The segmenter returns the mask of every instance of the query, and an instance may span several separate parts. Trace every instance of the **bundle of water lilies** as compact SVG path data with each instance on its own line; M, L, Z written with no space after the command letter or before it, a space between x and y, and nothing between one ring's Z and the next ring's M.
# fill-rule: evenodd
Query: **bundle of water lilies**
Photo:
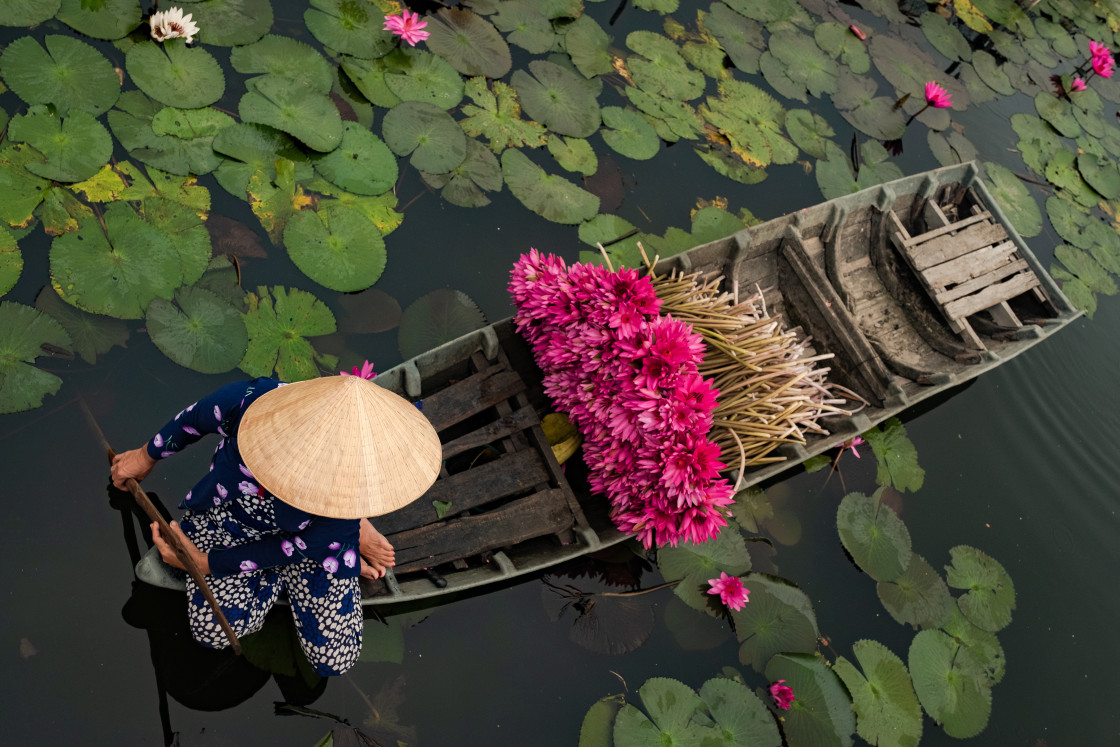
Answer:
M567 266L562 258L532 250L514 263L509 288L517 308L515 322L543 372L545 392L581 431L592 491L605 494L611 502L611 518L621 531L636 535L646 547L705 542L722 529L735 489L721 474L733 460L740 468L773 460L768 453L783 441L803 440L803 431L817 429L815 417L837 410L839 404L811 364L820 358L798 359L804 351L793 334L782 333L778 321L767 318L760 299L739 302L692 277L639 275L636 270L577 263ZM721 391L722 386L727 404L716 404Z

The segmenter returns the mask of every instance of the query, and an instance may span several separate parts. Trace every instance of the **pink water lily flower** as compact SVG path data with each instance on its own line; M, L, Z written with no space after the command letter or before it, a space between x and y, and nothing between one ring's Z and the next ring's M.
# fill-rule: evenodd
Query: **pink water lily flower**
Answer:
M430 32L422 30L427 26L427 21L421 20L418 13L412 13L406 9L402 11L400 15L385 15L384 30L388 30L412 46L430 37Z
M770 685L769 690L771 696L774 700L776 706L783 710L789 710L795 699L792 689L788 686L783 684L786 680L782 679L777 681Z
M1078 92L1086 90L1087 87L1085 81L1079 77L1075 77L1071 83L1070 90L1074 92Z
M1115 62L1110 52L1106 50L1104 54L1099 56L1094 56L1091 61L1094 72L1103 78L1110 78L1113 74Z
M710 588L707 593L711 595L719 595L723 604L733 610L742 609L748 601L749 589L744 588L741 577L735 576L730 576L725 572L721 572L720 578L709 579Z
M861 457L856 449L856 447L867 442L861 437L857 436L844 442L841 445L841 453L846 449L850 449L857 459Z
M947 108L952 106L951 95L942 87L934 81L930 81L925 84L925 98L928 106L932 106L936 108Z
M361 367L355 366L353 367L351 372L342 371L338 372L343 376L356 376L364 379L371 380L375 378L376 374L372 363L366 360Z

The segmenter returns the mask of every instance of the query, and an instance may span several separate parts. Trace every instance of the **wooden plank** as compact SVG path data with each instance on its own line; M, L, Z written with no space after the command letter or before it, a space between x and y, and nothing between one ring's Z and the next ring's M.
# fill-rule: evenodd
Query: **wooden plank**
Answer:
M522 492L548 480L548 473L540 456L535 451L527 450L508 455L438 480L422 497L398 510L374 519L375 526L385 535L427 525L439 520L432 502L437 500L451 503L451 516L490 502Z
M951 223L939 205L933 199L927 199L923 206L923 217L927 227L932 227L931 230L950 227Z
M983 222L970 226L957 234L943 235L926 242L914 245L912 240L908 242L909 255L915 269L921 271L978 249L984 246L1007 240L1008 236L1001 225Z
M501 366L492 366L423 398L422 411L436 429L440 431L524 390L525 385L518 373Z
M947 225L924 233L916 236L907 238L907 244L911 246L928 242L944 235L967 228L975 224L991 218L990 212L985 211L952 224Z
M1001 243L983 247L977 250L926 269L921 273L930 286L935 289L966 282L987 274L1011 261L1011 256L1017 251L1013 242L1007 241Z
M525 406L509 414L489 423L483 427L443 444L443 460L471 449L489 444L512 433L521 431L540 422L536 411L530 406Z
M1022 259L1017 259L982 276L940 292L935 295L937 302L943 305L978 291L986 286L1022 271L1029 271L1029 267L1026 261Z
M968 316L1015 297L1029 290L1040 283L1038 279L1033 273L1023 273L1004 282L988 286L979 292L948 304L944 307L946 315L951 319L963 319Z
M485 514L463 517L387 536L396 553L395 574L413 572L522 542L534 538L562 532L572 526L573 519L561 490L550 489L522 499Z

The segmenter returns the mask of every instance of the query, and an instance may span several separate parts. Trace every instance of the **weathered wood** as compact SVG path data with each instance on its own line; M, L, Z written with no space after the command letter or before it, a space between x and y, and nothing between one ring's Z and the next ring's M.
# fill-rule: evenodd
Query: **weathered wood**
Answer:
M926 225L931 231L949 227L951 223L935 200L929 199L925 199L923 207L923 217Z
M1029 290L1040 282L1033 273L1017 275L1009 280L998 284L990 285L978 293L947 304L944 308L947 316L951 319L963 319L968 316L1015 297Z
M561 490L550 489L519 500L485 514L462 517L387 536L394 547L396 555L395 574L400 574L420 570L532 539L561 532L572 526L574 520Z
M471 449L486 445L505 437L512 433L524 430L540 422L536 412L531 406L527 405L511 413L489 423L483 427L443 444L443 456L445 460Z
M1025 260L1017 259L986 274L937 293L935 297L937 301L943 305L978 291L991 284L1022 271L1029 271L1029 267Z
M906 243L911 246L925 243L953 232L959 231L991 218L991 214L987 211L984 211L959 221L912 237L907 234L906 239Z
M951 284L962 283L984 275L1005 265L1011 260L1016 248L1012 242L1008 241L997 244L983 247L972 252L921 271L921 275L932 289L943 288Z
M423 412L436 430L440 431L524 390L525 385L518 373L501 366L493 366L470 376L444 389L423 397Z
M508 455L439 480L420 498L404 507L374 520L375 526L385 535L426 525L438 521L433 501L451 502L450 516L522 492L548 479L548 474L540 455L533 451L527 450Z
M943 235L928 241L916 244L913 239L907 242L911 261L916 270L921 271L991 244L1003 241L1009 238L1002 225L982 222L950 235Z

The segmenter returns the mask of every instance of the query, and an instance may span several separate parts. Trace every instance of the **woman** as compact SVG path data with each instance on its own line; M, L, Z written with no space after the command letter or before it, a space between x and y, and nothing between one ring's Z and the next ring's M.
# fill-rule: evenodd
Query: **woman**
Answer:
M157 463L210 433L220 436L208 473L190 491L179 507L187 510L181 521L170 525L208 580L223 612L238 636L258 631L280 593L287 592L303 651L319 675L342 674L356 661L361 648L362 622L358 576L381 577L394 561L393 547L365 518L394 511L423 494L438 475L441 457L439 439L431 425L411 403L360 376L342 375L289 384L266 378L226 385L180 412L144 446L115 456L111 469L114 484L121 488L129 477L142 481ZM196 641L218 649L229 644L199 589L188 576L187 583L190 628ZM183 568L155 523L152 537L165 563Z

